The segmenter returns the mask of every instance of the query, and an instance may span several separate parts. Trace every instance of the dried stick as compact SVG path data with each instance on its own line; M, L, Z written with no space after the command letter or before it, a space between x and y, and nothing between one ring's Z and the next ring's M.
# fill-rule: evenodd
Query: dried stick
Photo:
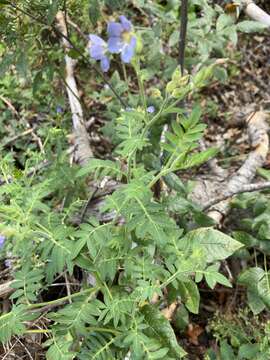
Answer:
M263 24L268 25L266 26L270 27L270 15L268 14L259 7L251 0L242 0L242 5L243 3L245 13L252 19L258 21Z
M267 132L268 126L266 123L266 115L262 110L251 115L247 120L249 137L251 145L254 149L249 155L247 159L235 174L224 187L225 191L220 191L220 196L231 193L231 194L238 193L250 183L254 177L258 168L262 167L265 161L268 152L269 144L269 140ZM229 200L224 200L215 206L207 215L211 217L218 223L220 223L224 215L226 215L229 209Z
M228 175L228 171L220 166L219 167L218 162L216 158L213 158L209 160L208 159L207 163L212 173L221 179L225 179ZM200 147L201 151L205 151L206 149L205 141L201 140L199 146L200 144Z
M233 196L237 195L241 193L252 192L268 189L270 188L270 181L267 182L250 184L243 185L242 188L235 192L228 192L221 195L211 200L203 206L203 211L204 211L208 209L212 206L216 204Z
M1 284L0 285L0 298L4 298L8 297L11 293L15 291L15 289L10 287L13 282L12 280L5 283Z
M0 99L7 105L17 118L18 116L19 115L17 111L10 101L4 97L5 96L0 95Z
M83 32L77 24L71 20L69 16L67 16L67 23L73 27L78 33L79 35L87 41L89 40L86 34L83 33Z
M81 104L79 100L79 94L76 82L74 75L74 69L77 61L73 59L68 56L67 53L70 49L70 44L67 39L67 29L65 21L65 17L62 11L59 11L56 16L57 24L60 31L65 37L62 37L62 44L64 49L66 53L65 57L66 67L66 82L68 86L66 86L66 90L68 95L72 116L73 126L75 138L75 156L77 161L82 165L86 164L93 156L93 154L90 146L89 139L86 128L84 123L83 112Z
M3 147L5 147L11 144L20 138L25 136L33 132L34 130L35 129L32 128L28 129L17 135L13 136L13 137L6 140L6 142L4 142Z

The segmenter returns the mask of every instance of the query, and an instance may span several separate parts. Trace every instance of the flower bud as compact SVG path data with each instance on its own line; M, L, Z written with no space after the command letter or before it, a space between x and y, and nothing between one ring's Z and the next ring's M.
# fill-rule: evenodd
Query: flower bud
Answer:
M160 90L156 88L152 89L151 90L151 96L154 98L161 98L162 96Z
M176 84L172 81L171 81L167 84L166 88L166 92L169 93L171 93L175 90L176 86Z
M214 65L210 65L210 66L200 69L198 73L194 76L194 82L195 86L199 87L204 86L204 82L209 79L213 75L213 71Z

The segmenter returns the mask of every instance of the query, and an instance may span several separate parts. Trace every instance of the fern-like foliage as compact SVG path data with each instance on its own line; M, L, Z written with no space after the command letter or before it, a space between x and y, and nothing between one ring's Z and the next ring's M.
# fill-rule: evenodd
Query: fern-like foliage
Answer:
M96 360L113 360L117 359L116 354L118 353L114 344L115 340L115 336L111 334L99 332L91 332L87 337L85 341L84 345L78 357L81 360L95 359Z
M63 223L62 217L57 214L51 214L50 216L44 217L42 222L36 224L34 232L35 237L38 238L39 245L38 247L40 254L41 259L48 262L46 269L46 277L49 282L51 282L55 274L59 273L64 270L65 265L72 273L72 264L71 260L73 252L74 243L71 239L74 233L74 228Z
M24 322L34 320L38 315L38 313L30 313L26 306L21 304L22 305L14 306L11 311L0 316L0 342L4 344L10 340L13 335L21 335L25 332L26 328Z
M173 72L171 81L158 87L157 63L163 62L166 68L165 77L172 71L174 58L160 57L159 45L162 39L151 31L140 29L141 36L136 37L151 42L137 51L130 65L128 76L132 83L126 85L115 70L110 83L121 96L120 100L128 103L133 108L123 110L111 97L112 93L109 87L93 93L93 100L99 102L106 100L108 122L104 131L115 147L105 159L91 159L87 165L79 169L79 165L71 165L67 156L66 132L71 132L65 120L67 113L56 114L48 129L40 123L36 130L43 140L44 154L36 153L34 157L49 160L49 167L37 173L16 169L16 163L34 163L32 158L34 142L21 153L16 147L16 162L10 155L0 161L3 178L0 188L0 235L4 242L0 246L1 256L8 254L14 264L12 270L14 292L10 297L13 304L11 311L0 316L0 341L5 344L15 335L36 332L44 333L47 360L176 360L184 358L186 354L170 322L162 315L161 308L179 300L182 306L191 313L198 314L200 298L199 282L204 280L211 289L218 283L229 286L229 282L219 271L220 262L240 248L241 244L219 231L207 226L212 226L205 214L186 198L192 186L180 180L178 171L202 164L215 154L216 150L197 151L205 129L198 106L189 113L178 102L189 93L201 88L213 73L213 66L206 67L193 76L182 76L179 67ZM36 50L35 57L39 59L52 41L44 41L57 21L56 15L63 5L60 1L40 1L16 2L16 16L10 11L9 2L0 0L3 38L8 37L15 48L14 57L21 61L11 70L21 77L31 78L26 66L24 50L13 41L17 38L29 48L33 50L32 35L28 37L26 16L33 10L32 20L43 14L42 24L37 24L37 33L45 37L36 42L40 48L45 42L46 48ZM106 196L99 211L104 215L113 215L113 220L108 222L86 217L80 225L75 225L72 216L76 207L88 198L89 179L100 183L107 177L116 180L119 186L111 195ZM151 2L139 1L143 11L173 27L172 16L177 13L176 6L155 6ZM34 94L45 78L53 79L55 67L62 63L51 50L48 54L56 63L50 68L48 63L40 69L46 57L38 64L33 61L35 67L33 71ZM269 291L264 292L269 276L256 272L259 285L249 290L253 297L256 293L263 302L259 308L269 305ZM116 11L118 0L90 0L90 19L97 22L104 4ZM46 311L50 307L46 330L31 321L39 316L38 311ZM49 301L42 297L64 275L66 280L62 288L66 293L49 292ZM11 66L12 60L9 51L4 55L7 45L1 52L0 72ZM201 13L211 13L211 17L199 19L212 28L213 9L209 11L208 6ZM31 95L28 100L32 110L36 105L36 97ZM142 63L153 62L149 69L141 69L140 58ZM76 57L76 46L72 46L68 54ZM136 74L139 81L138 90L132 80ZM23 23L22 33L14 35L14 29L19 29ZM152 87L144 92L146 78ZM242 280L246 284L251 276L247 273ZM81 10L73 4L74 15ZM83 2L83 15L89 2ZM142 53L146 47L151 48L149 54ZM161 129L165 123L169 127L165 132ZM77 38L70 27L73 41ZM67 1L64 7L70 13ZM259 217L256 227L262 225ZM167 23L167 7L170 12ZM52 88L49 80L47 90ZM162 187L164 181L169 188Z
M46 359L49 360L71 360L75 359L76 353L76 352L71 350L71 349L73 342L72 336L68 335L66 336L60 336L58 337L53 335L52 339L51 339L45 342L44 346L49 346L49 348L46 354Z
M198 153L193 154L190 152L198 147L198 140L202 138L204 130L206 126L199 122L201 114L201 111L199 107L195 107L192 112L188 117L182 116L176 121L172 123L173 132L167 132L166 135L168 142L163 143L162 146L170 155L169 160L169 164L174 171L180 169L185 169L194 166L200 165L216 154L217 150L215 149L209 149L202 151Z
M152 193L145 183L146 178L144 179L135 179L120 189L114 192L112 196L108 198L107 202L103 210L116 210L119 215L123 215L128 221L127 227L129 231L135 231L137 237L143 239L151 239L155 242L161 244L165 244L168 230L174 228L175 224L169 216L164 213L162 205L152 200Z
M120 180L125 176L125 172L121 169L121 164L119 161L115 161L95 159L91 159L91 160L88 165L87 165L81 169L77 172L77 177L81 177L87 174L93 174L96 179L102 178L106 176L110 176L112 178L117 178L115 179Z
M104 296L104 309L101 313L99 317L99 321L101 321L105 324L111 323L109 322L112 321L115 328L117 327L119 323L123 325L127 323L131 319L128 317L133 317L136 309L136 299L131 296L126 296L129 294L126 292L115 292L111 294Z
M86 325L90 324L93 326L97 324L97 317L101 315L101 310L105 307L103 303L93 298L92 294L91 294L81 299L82 300L78 299L73 303L54 313L49 313L49 318L53 320L58 330L75 331L82 334L85 333Z
M145 119L144 113L138 111L133 110L129 111L126 111L118 118L117 123L116 131L119 138L121 142L117 147L115 151L123 157L127 158L134 154L135 150L142 150L148 143L147 136L143 135L143 131Z
M13 288L17 290L12 294L10 298L14 299L18 299L19 302L23 302L30 303L35 302L37 299L38 292L42 287L41 281L44 277L44 272L40 269L36 269L30 270L30 266L26 264L21 270L15 273L15 278L11 286Z

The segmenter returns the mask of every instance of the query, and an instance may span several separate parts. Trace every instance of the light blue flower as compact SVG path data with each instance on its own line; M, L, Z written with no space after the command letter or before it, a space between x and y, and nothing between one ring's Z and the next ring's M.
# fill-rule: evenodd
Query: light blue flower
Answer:
M121 60L125 63L129 63L134 55L136 46L136 38L133 34L132 29L132 24L124 15L119 16L120 22L109 22L108 24L107 31L109 36L108 43L108 49L112 54L117 53L121 53Z
M4 262L6 268L11 268L12 264L12 263L10 259L6 259Z
M59 105L57 105L56 109L56 113L60 114L63 113L63 108Z
M96 35L90 33L89 37L90 41L89 42L89 53L91 57L92 58L96 60L100 61L100 65L103 72L107 72L109 70L110 66L110 60L106 55L107 50L108 48L106 43L103 39Z
M6 238L5 236L0 234L0 249L2 249L4 245Z
M155 111L155 107L151 105L152 106L147 107L147 109L146 109L148 113L154 113Z

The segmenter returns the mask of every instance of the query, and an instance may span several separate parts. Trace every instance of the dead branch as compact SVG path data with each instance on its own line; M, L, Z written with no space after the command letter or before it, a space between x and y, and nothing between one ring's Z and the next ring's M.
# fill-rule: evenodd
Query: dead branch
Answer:
M6 140L6 141L3 145L3 147L5 147L13 143L20 138L25 136L33 132L34 130L35 129L32 128L28 129L17 135L13 136L13 137Z
M69 16L67 16L67 20L68 24L72 26L82 38L83 38L87 41L89 40L86 34L83 33L83 32L77 24L71 20Z
M65 21L65 17L62 11L59 11L56 16L57 25L61 33L65 36L61 39L63 47L66 53L65 57L66 67L66 80L65 78L67 84L66 89L68 95L72 116L73 126L75 138L75 157L78 162L82 165L86 164L93 156L93 154L90 146L89 139L86 129L83 116L83 112L81 104L79 100L79 94L76 82L74 75L74 69L77 61L68 56L68 52L71 48L70 44L67 39L67 29Z
M258 168L262 167L265 161L268 152L269 144L269 140L267 132L268 128L266 121L266 113L262 111L258 111L253 114L247 119L248 133L251 145L255 149L251 151L243 165L238 170L230 179L227 183L223 183L221 187L219 185L214 191L214 193L226 198L226 194L236 194L242 191L246 186L250 184L254 177ZM211 217L220 225L222 218L229 212L229 201L226 199L213 206L208 214ZM215 195L210 198L215 198L218 195Z
M270 15L268 14L259 7L251 0L242 0L242 5L243 3L245 13L252 19L257 21L270 27Z
M0 298L4 298L8 297L11 293L15 291L15 289L13 288L11 288L11 284L13 283L12 279L11 281L6 282L2 284L0 284Z
M248 133L251 145L253 149L248 156L244 163L233 176L230 177L229 180L225 179L222 182L214 176L204 179L200 178L190 196L191 200L203 207L207 205L209 206L205 209L210 209L208 215L214 219L218 225L229 210L230 197L234 194L240 193L247 189L254 177L257 169L263 165L267 155L269 144L267 132L268 127L266 123L266 113L260 111L254 113L247 118L246 122L248 129ZM213 200L214 204L209 205L209 198ZM223 199L217 202L214 199Z
M17 111L10 101L7 99L2 95L0 95L0 98L7 106L12 112L17 118L19 115Z
M242 186L243 187L236 192L226 193L216 198L212 199L207 203L203 206L203 211L204 211L208 209L212 206L222 201L239 194L241 193L252 192L268 189L270 188L270 181L267 182L251 184L247 184Z
M207 163L212 173L221 179L225 179L228 175L228 174L227 170L222 168L222 167L218 165L218 162L216 158L211 158ZM201 140L200 143L200 147L201 151L202 151L206 150L206 146L203 140Z

